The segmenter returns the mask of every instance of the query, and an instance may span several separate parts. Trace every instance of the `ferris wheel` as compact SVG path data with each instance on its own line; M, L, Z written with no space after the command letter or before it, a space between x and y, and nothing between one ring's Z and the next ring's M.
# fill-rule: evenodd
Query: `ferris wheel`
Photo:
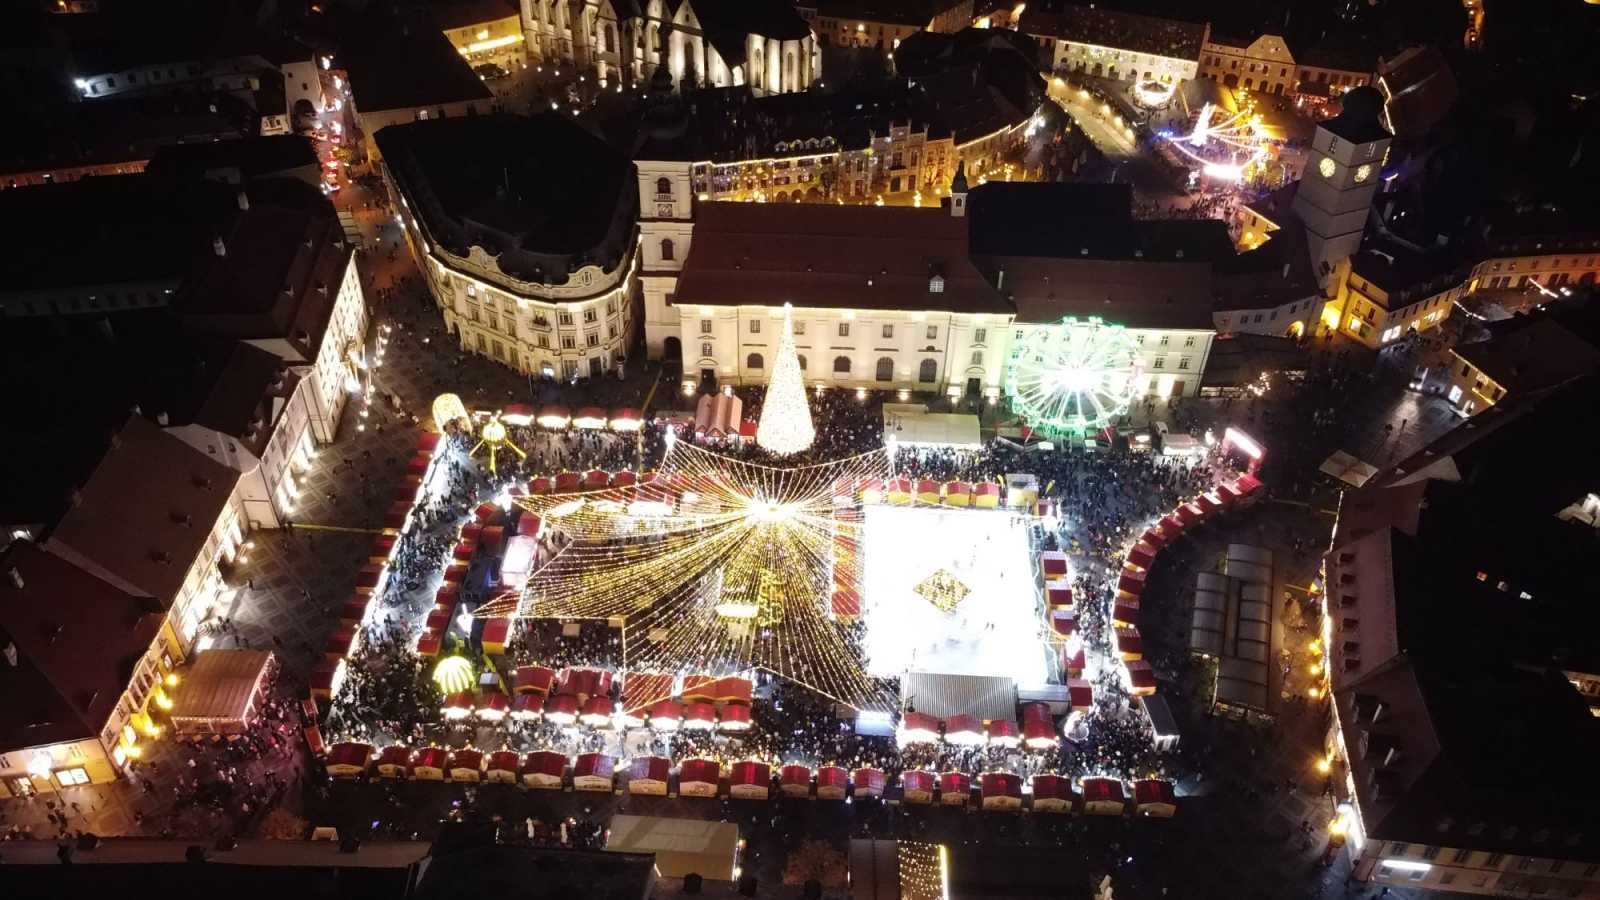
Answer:
M1013 346L1004 387L1013 409L1035 430L1055 435L1082 434L1102 428L1127 412L1142 381L1144 369L1137 342L1123 326L1108 324L1096 317L1085 319L1066 317L1058 323L1031 328Z

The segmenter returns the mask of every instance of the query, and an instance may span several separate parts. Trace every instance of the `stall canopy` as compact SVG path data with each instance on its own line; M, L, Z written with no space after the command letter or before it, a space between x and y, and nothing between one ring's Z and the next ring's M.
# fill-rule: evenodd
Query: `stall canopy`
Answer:
M731 882L735 880L734 871L739 840L739 829L736 823L675 818L617 815L611 819L609 840L605 849L611 852L654 854L656 868L660 875L678 879L695 872L707 880Z
M240 734L258 714L267 682L275 665L274 655L268 650L210 649L200 654L174 693L171 717L175 730L181 734Z

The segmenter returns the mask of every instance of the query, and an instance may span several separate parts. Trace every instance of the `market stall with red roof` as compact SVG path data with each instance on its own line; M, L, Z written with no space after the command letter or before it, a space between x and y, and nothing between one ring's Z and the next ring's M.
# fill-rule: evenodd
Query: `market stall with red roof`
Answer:
M438 747L428 747L419 749L412 755L410 763L410 777L415 780L436 781L444 780L448 756L447 751Z
M609 695L612 682L612 673L605 670L586 667L567 667L558 672L556 680L556 692L574 695L581 702L598 695Z
M599 695L588 698L583 704L579 716L579 720L582 724L592 728L610 728L613 723L612 718L615 711L613 702L608 696Z
M613 785L615 759L607 754L594 752L580 754L576 759L573 768L573 784L576 791L612 791Z
M571 421L571 415L566 407L559 405L546 405L540 411L536 421L542 427L554 430L566 429Z
M752 724L751 717L751 708L747 703L729 702L720 709L718 726L720 730L727 732L736 732L749 730Z
M670 759L658 756L635 757L630 764L629 778L627 790L630 794L664 796L668 793L668 785L670 774Z
M886 485L886 493L888 502L892 505L907 505L914 499L911 479L901 477L889 479Z
M949 743L960 746L978 746L986 743L986 736L982 723L974 716L967 714L956 714L947 719L945 725L945 740Z
M1157 684L1153 670L1148 662L1141 660L1135 660L1124 663L1128 676L1131 692L1137 696L1147 696L1156 692Z
M1065 664L1066 673L1069 678L1081 676L1086 668L1086 649L1080 646L1067 657Z
M1070 582L1063 580L1055 580L1045 583L1045 594L1047 606L1052 607L1069 607L1073 605L1073 594Z
M885 497L884 484L880 479L865 479L860 482L859 488L864 504L875 504L882 503Z
M983 810L1020 810L1022 806L1022 781L1020 776L1009 772L985 772L980 777L980 788Z
M341 742L333 745L329 750L325 764L325 768L329 776L335 778L354 778L365 774L375 751L371 744L352 742Z
M1086 679L1078 678L1069 679L1068 686L1069 699L1071 707L1074 712L1086 712L1092 710L1094 697L1092 683Z
M1048 616L1052 634L1052 639L1059 642L1065 641L1073 635L1076 629L1077 621L1077 614L1074 609L1066 607L1055 607L1050 609Z
M651 728L660 731L668 731L677 730L682 723L683 715L683 704L669 699L656 702L649 709L649 723Z
M534 423L537 413L536 409L531 404L513 403L505 406L500 412L499 416L501 421L507 424L519 427L526 427Z
M481 780L484 761L482 753L474 749L459 749L451 753L448 764L448 773L451 781L475 783Z
M1126 560L1128 564L1146 571L1153 563L1157 551L1155 547L1141 541L1130 550Z
M779 774L779 786L780 792L789 797L809 797L811 790L812 771L808 766L795 764L789 764L781 767Z
M948 505L955 507L969 507L972 500L972 486L966 482L958 481L945 482L943 488L944 502Z
M1133 626L1116 626L1114 632L1115 650L1119 657L1125 661L1141 660L1143 656L1142 637L1138 629Z
M971 778L965 773L953 771L943 772L939 777L940 801L944 805L965 805L969 803L971 798Z
M1042 578L1045 582L1069 578L1069 565L1066 553L1059 551L1044 551L1039 554L1039 567Z
M542 717L545 695L536 693L524 693L513 696L509 715L513 720L526 723L537 720Z
M512 619L503 617L496 617L485 620L481 639L483 651L492 655L503 655L511 633Z
M1123 815L1126 811L1126 803L1123 784L1120 780L1106 777L1085 777L1082 781L1083 812L1088 815Z
M1020 735L1016 722L1010 719L996 719L988 721L985 727L988 744L996 747L1008 749L1015 748L1020 745Z
M827 800L844 800L848 789L853 782L850 773L842 767L836 766L823 766L816 771L816 779L817 783L816 792L818 799Z
M408 748L398 745L392 745L384 748L379 752L375 766L376 773L382 778L404 778L408 774L411 763L412 751Z
M680 727L686 730L711 730L716 726L717 722L716 710L713 704L701 701L684 704L684 717Z
M1072 789L1070 779L1063 776L1052 774L1034 775L1031 782L1032 794L1032 809L1037 812L1068 813L1075 811L1078 796Z
M870 767L862 767L851 771L850 778L855 796L881 797L887 783L887 776L882 770ZM821 795L821 784L819 780L819 798Z
M549 693L554 682L555 676L555 671L547 667L534 665L516 667L512 674L512 691L517 694L532 693L544 695Z
M551 750L532 751L525 755L519 771L523 784L529 788L561 790L568 761L567 755Z
M991 509L999 506L1001 495L1001 489L999 485L993 482L981 482L975 485L973 492L973 503L974 507Z
M1023 715L1022 732L1023 744L1031 749L1043 749L1056 746L1058 742L1053 719L1046 704L1042 703L1029 703L1022 706Z
M570 726L576 722L579 709L579 702L576 696L569 694L557 694L547 699L544 708L544 716L547 721L560 726Z
M1113 605L1112 622L1114 626L1135 626L1139 620L1141 605L1138 597L1123 594L1118 596Z
M915 711L908 711L903 714L897 733L897 737L901 744L924 743L936 743L939 739L939 720L933 716Z
M678 779L680 796L691 797L712 798L718 795L721 776L721 767L717 761L703 758L686 759L680 766Z
M504 719L510 708L510 699L504 694L497 691L492 691L482 695L475 710L476 716L480 721L490 724L496 723Z
M1133 793L1136 812L1140 815L1161 818L1171 817L1176 813L1175 792L1172 782L1162 779L1151 778L1138 780L1133 783Z
M915 483L915 496L917 501L924 504L937 505L941 502L941 493L939 483L931 479L918 479Z
M643 417L640 410L632 407L624 407L611 411L609 425L612 430L622 432L638 431L643 425Z
M553 492L557 494L573 493L579 491L581 484L581 476L577 473L568 471L557 474L554 481Z
M770 794L771 780L770 766L763 762L746 760L734 763L729 774L729 795L736 799L767 800Z
M933 800L937 779L933 772L922 770L909 770L901 773L902 801L909 804L930 804Z

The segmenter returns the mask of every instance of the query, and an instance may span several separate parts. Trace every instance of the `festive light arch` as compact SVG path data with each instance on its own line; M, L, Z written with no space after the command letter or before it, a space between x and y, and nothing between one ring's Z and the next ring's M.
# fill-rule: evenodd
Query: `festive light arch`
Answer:
M719 456L685 441L675 441L654 478L637 485L572 494L520 496L515 502L544 521L556 549L552 558L531 576L523 594L484 603L476 615L533 618L622 619L624 667L631 671L728 673L761 668L860 709L893 709L893 694L867 672L859 647L832 613L831 598L838 587L857 585L861 517L855 484L864 479L885 479L890 473L886 449L825 463L780 468Z
M1142 362L1136 342L1123 326L1107 324L1094 316L1083 321L1068 316L1055 325L1034 328L1013 344L1004 387L1013 408L1032 428L1053 435L1079 434L1099 430L1127 412L1143 374Z

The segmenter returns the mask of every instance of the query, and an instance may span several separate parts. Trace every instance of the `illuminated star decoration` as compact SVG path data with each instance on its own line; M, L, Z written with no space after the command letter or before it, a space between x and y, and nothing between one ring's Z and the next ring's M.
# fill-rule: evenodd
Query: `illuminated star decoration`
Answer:
M785 456L801 452L811 447L816 435L806 396L792 331L792 306L786 302L778 349L764 400L756 435L757 444L775 454Z
M476 455L481 448L487 447L489 455L489 466L491 473L497 474L497 450L508 449L516 453L519 458L525 458L526 453L510 441L507 428L500 420L498 414L494 414L482 427L479 432L480 440L472 449L469 455Z
M521 598L490 601L477 611L478 616L623 620L623 661L627 671L727 675L762 668L855 708L892 709L892 694L867 672L860 649L831 609L835 584L857 584L858 556L839 549L856 546L860 539L859 481L888 477L887 452L882 450L827 463L781 468L734 460L679 441L672 443L659 474L637 485L574 494L520 496L514 501L543 520L553 536L554 556L531 576Z

